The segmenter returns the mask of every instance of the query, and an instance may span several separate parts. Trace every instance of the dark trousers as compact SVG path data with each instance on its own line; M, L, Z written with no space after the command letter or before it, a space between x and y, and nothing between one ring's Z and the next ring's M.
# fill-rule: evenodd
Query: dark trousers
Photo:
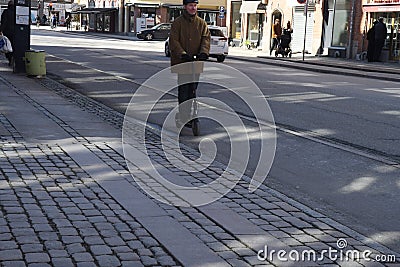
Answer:
M178 77L178 103L181 104L186 101L192 99L196 97L196 91L198 86L199 74L179 74ZM179 105L179 112L180 120L183 121L189 120L189 119L191 115L191 105L192 104L188 103L184 105Z
M380 60L380 56L381 56L382 49L384 45L385 40L383 39L376 39L375 42L374 57L374 61L378 61Z
M374 53L375 47L374 40L369 40L368 43L368 47L367 54L368 62L373 62L374 60Z
M275 38L273 38L272 41L272 43L270 51L270 55L271 55L273 50L278 47L279 43L279 37Z

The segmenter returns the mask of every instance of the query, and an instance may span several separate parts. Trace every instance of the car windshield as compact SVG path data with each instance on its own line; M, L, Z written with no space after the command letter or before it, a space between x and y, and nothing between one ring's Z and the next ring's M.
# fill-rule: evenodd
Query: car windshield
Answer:
M210 29L210 33L212 37L213 36L225 37L223 33L220 29Z

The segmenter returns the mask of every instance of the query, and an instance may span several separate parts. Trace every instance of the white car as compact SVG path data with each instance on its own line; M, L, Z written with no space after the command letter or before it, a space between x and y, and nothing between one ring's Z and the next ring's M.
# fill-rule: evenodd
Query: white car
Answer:
M210 34L211 34L210 49L210 55L208 56L216 58L218 62L223 62L228 54L229 47L228 46L228 39L223 33L223 32L220 27L216 26L209 26ZM170 56L169 39L169 37L165 42L165 54L168 58Z

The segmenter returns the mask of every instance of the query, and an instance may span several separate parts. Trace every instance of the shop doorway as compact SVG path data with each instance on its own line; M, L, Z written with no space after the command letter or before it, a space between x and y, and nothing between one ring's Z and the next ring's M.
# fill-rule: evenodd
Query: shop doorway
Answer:
M279 19L282 27L283 29L283 24L282 26L283 21L282 19L283 17L282 12L278 10L276 10L272 13L271 22L271 28L269 47L273 46L272 45L272 33L273 33L272 29L276 19Z

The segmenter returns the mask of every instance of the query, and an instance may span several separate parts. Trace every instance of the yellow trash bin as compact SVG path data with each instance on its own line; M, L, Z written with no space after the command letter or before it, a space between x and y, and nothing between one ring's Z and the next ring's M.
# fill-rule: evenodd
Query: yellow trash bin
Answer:
M25 60L26 74L29 76L42 76L46 75L46 74L45 51L41 50L27 50L29 51L25 51Z

